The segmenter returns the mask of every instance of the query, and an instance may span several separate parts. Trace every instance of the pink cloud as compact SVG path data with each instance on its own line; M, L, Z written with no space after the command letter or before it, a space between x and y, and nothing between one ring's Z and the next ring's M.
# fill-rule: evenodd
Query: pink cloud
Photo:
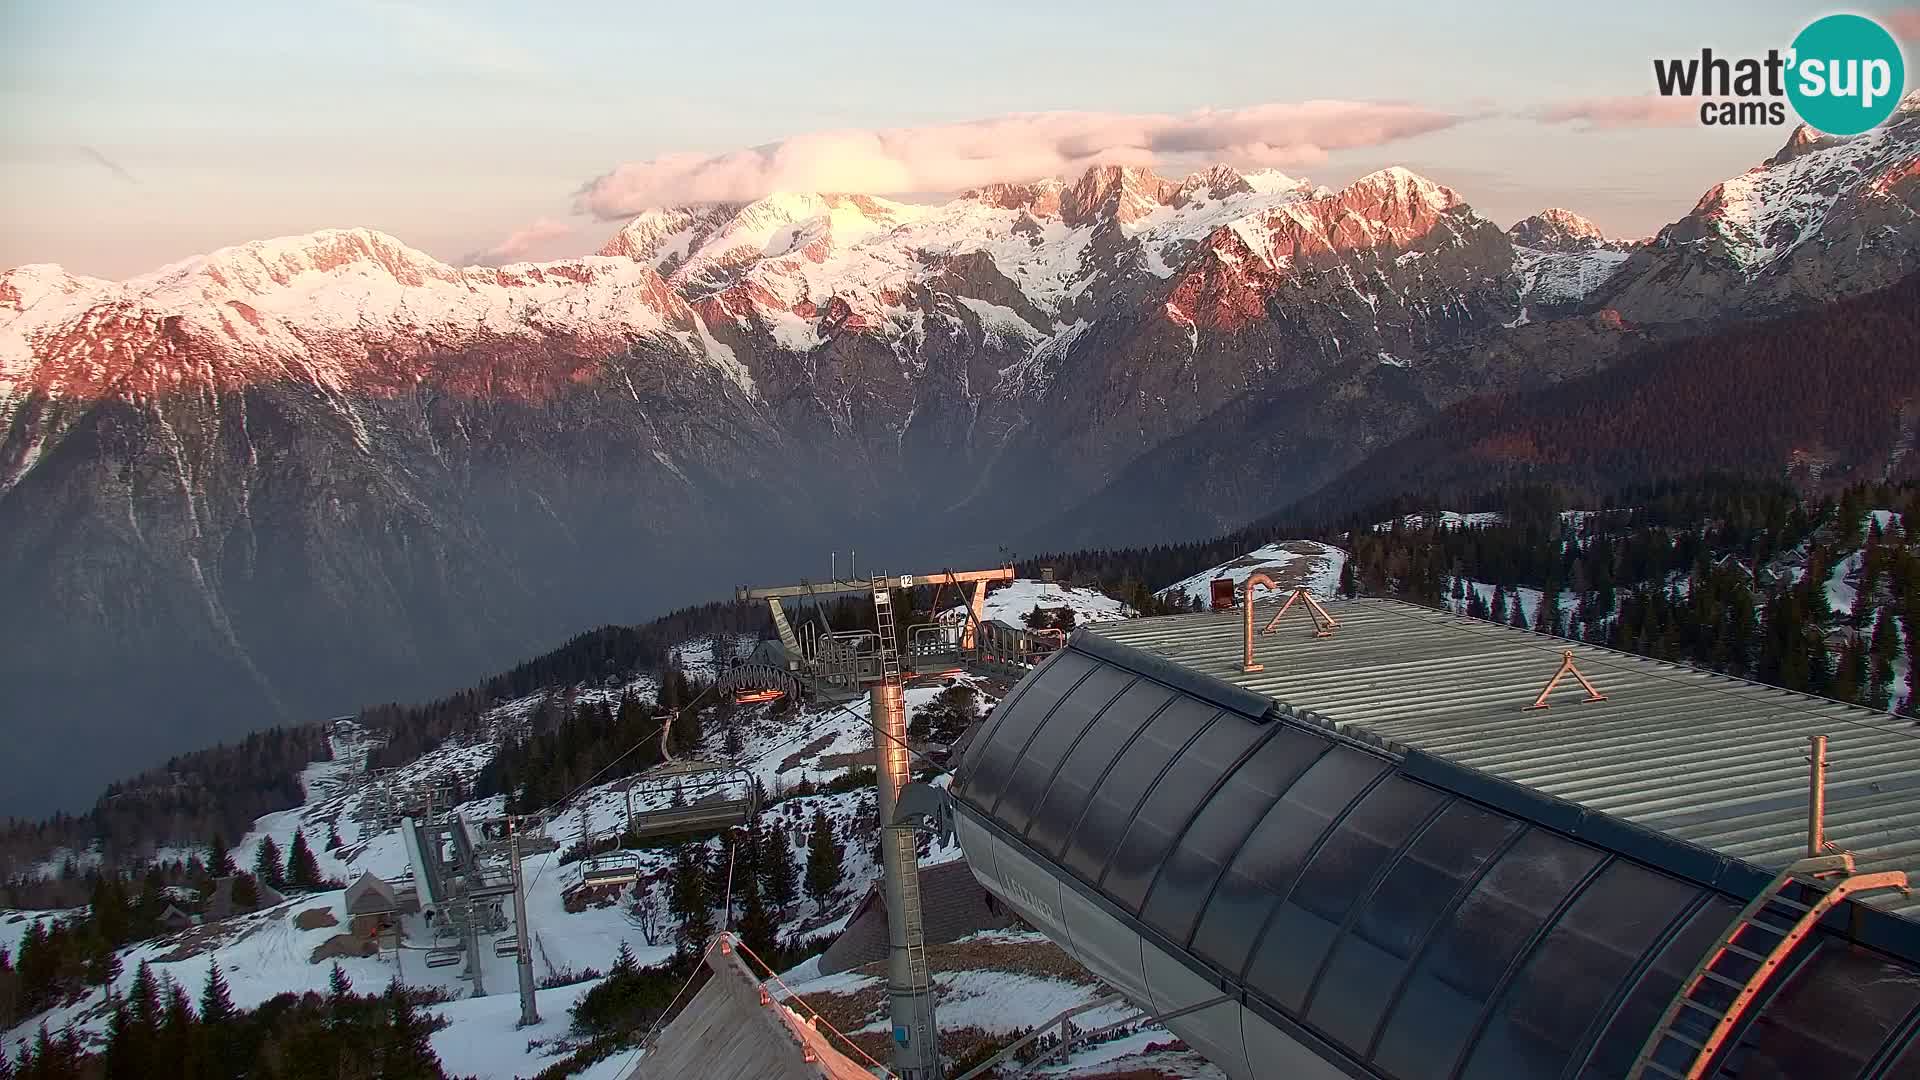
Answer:
M1699 122L1700 99L1679 97L1639 96L1571 99L1531 110L1527 115L1545 124L1578 123L1581 130L1599 130L1696 126Z
M1331 150L1377 145L1451 127L1465 118L1416 105L1322 100L1174 114L1055 112L1015 114L971 122L876 130L847 129L800 135L772 144L715 155L681 153L621 165L584 185L576 195L576 209L604 219L622 218L658 206L694 202L751 200L779 190L891 193L953 191L989 183L1073 174L1092 164L1151 165L1168 161L1224 161L1251 166L1293 166L1322 162Z
M532 253L550 248L560 239L575 237L576 228L567 222L543 217L524 227L513 232L493 247L467 256L464 261L470 264L498 265L525 260Z

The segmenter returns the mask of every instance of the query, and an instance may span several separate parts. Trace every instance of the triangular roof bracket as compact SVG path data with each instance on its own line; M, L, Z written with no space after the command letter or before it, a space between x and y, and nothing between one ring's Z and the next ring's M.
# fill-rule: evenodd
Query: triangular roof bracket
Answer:
M1312 594L1311 590L1305 585L1295 586L1291 594L1261 631L1262 635L1273 633L1281 619L1296 602L1302 603L1314 624L1313 637L1330 637L1339 627L1339 623Z
M1533 702L1525 707L1526 711L1549 709L1548 698L1564 678L1570 674L1587 693L1585 702L1597 702L1606 700L1606 696L1602 693L1580 672L1575 663L1573 649L1563 649L1560 666Z

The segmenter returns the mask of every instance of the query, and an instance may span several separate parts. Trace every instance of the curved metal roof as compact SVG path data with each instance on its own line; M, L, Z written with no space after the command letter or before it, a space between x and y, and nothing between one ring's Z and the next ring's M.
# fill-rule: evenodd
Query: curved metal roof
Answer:
M1900 869L1920 881L1920 727L1844 703L1389 600L1351 600L1327 605L1342 625L1330 638L1309 637L1298 623L1256 639L1261 673L1242 673L1242 622L1239 612L1139 619L1091 626L1089 632L1275 700L1347 734L1402 750L1414 749L1763 867L1778 869L1805 854L1807 822L1807 736L1825 733L1829 741L1826 824L1828 839L1856 853L1861 871ZM1567 650L1607 699L1589 703L1568 679L1545 711L1526 711ZM1883 895L1868 902L1920 916L1920 896ZM1256 624L1263 627L1277 605L1256 604Z
M1624 1074L1681 982L1768 874L1423 754L1405 754L1347 736L1258 694L1106 639L1128 636L1134 621L1083 634L1019 685L989 717L968 746L952 789L963 813L1202 976L1290 1028L1308 1031L1338 1066L1355 1075L1386 1077L1616 1077ZM1878 915L1878 936L1848 931L1836 912L1746 1025L1725 1064L1743 1078L1912 1076L1920 1067L1920 955L1905 920Z

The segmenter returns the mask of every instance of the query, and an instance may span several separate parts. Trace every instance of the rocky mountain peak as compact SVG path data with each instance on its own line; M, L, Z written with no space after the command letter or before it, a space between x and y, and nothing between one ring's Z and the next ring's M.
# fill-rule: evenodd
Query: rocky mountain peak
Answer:
M1197 202L1224 198L1238 194L1250 194L1256 190L1241 173L1228 165L1219 164L1207 169L1189 174L1180 184L1174 200L1176 206L1185 206Z
M270 239L224 248L165 267L149 279L159 286L196 277L237 293L260 294L287 286L304 275L335 275L357 272L388 278L402 286L422 286L432 281L457 282L462 272L373 228L322 229L312 233Z
M1602 230L1593 222L1574 212L1561 208L1548 208L1515 223L1507 232L1515 244L1537 250L1564 253L1592 250L1612 246Z
M1050 177L1030 182L996 183L962 192L962 199L1001 209L1023 209L1037 217L1055 217L1059 215L1061 198L1066 185L1057 178Z
M1406 204L1420 203L1438 211L1463 204L1456 192L1430 179L1401 166L1391 166L1358 178L1342 190L1342 194L1378 192Z
M671 273L677 264L715 229L722 226L741 210L743 203L714 203L704 205L671 207L648 210L629 221L599 249L598 255L622 257L645 263L661 273Z
M1089 168L1061 197L1061 218L1070 226L1086 224L1107 216L1121 223L1129 223L1149 214L1158 207L1172 203L1181 185L1158 176L1144 167L1116 165L1097 165Z
M1813 129L1810 125L1802 123L1795 128L1779 151L1762 163L1767 167L1780 165L1815 151L1837 145L1843 140L1839 137L1824 134Z

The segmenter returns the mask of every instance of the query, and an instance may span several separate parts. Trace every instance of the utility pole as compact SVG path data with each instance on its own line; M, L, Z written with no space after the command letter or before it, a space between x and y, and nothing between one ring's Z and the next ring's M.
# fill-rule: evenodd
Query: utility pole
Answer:
M514 891L514 908L518 985L521 1009L520 1028L540 1023L535 997L536 991L531 962L531 947L516 818L510 815L507 822L510 860Z

